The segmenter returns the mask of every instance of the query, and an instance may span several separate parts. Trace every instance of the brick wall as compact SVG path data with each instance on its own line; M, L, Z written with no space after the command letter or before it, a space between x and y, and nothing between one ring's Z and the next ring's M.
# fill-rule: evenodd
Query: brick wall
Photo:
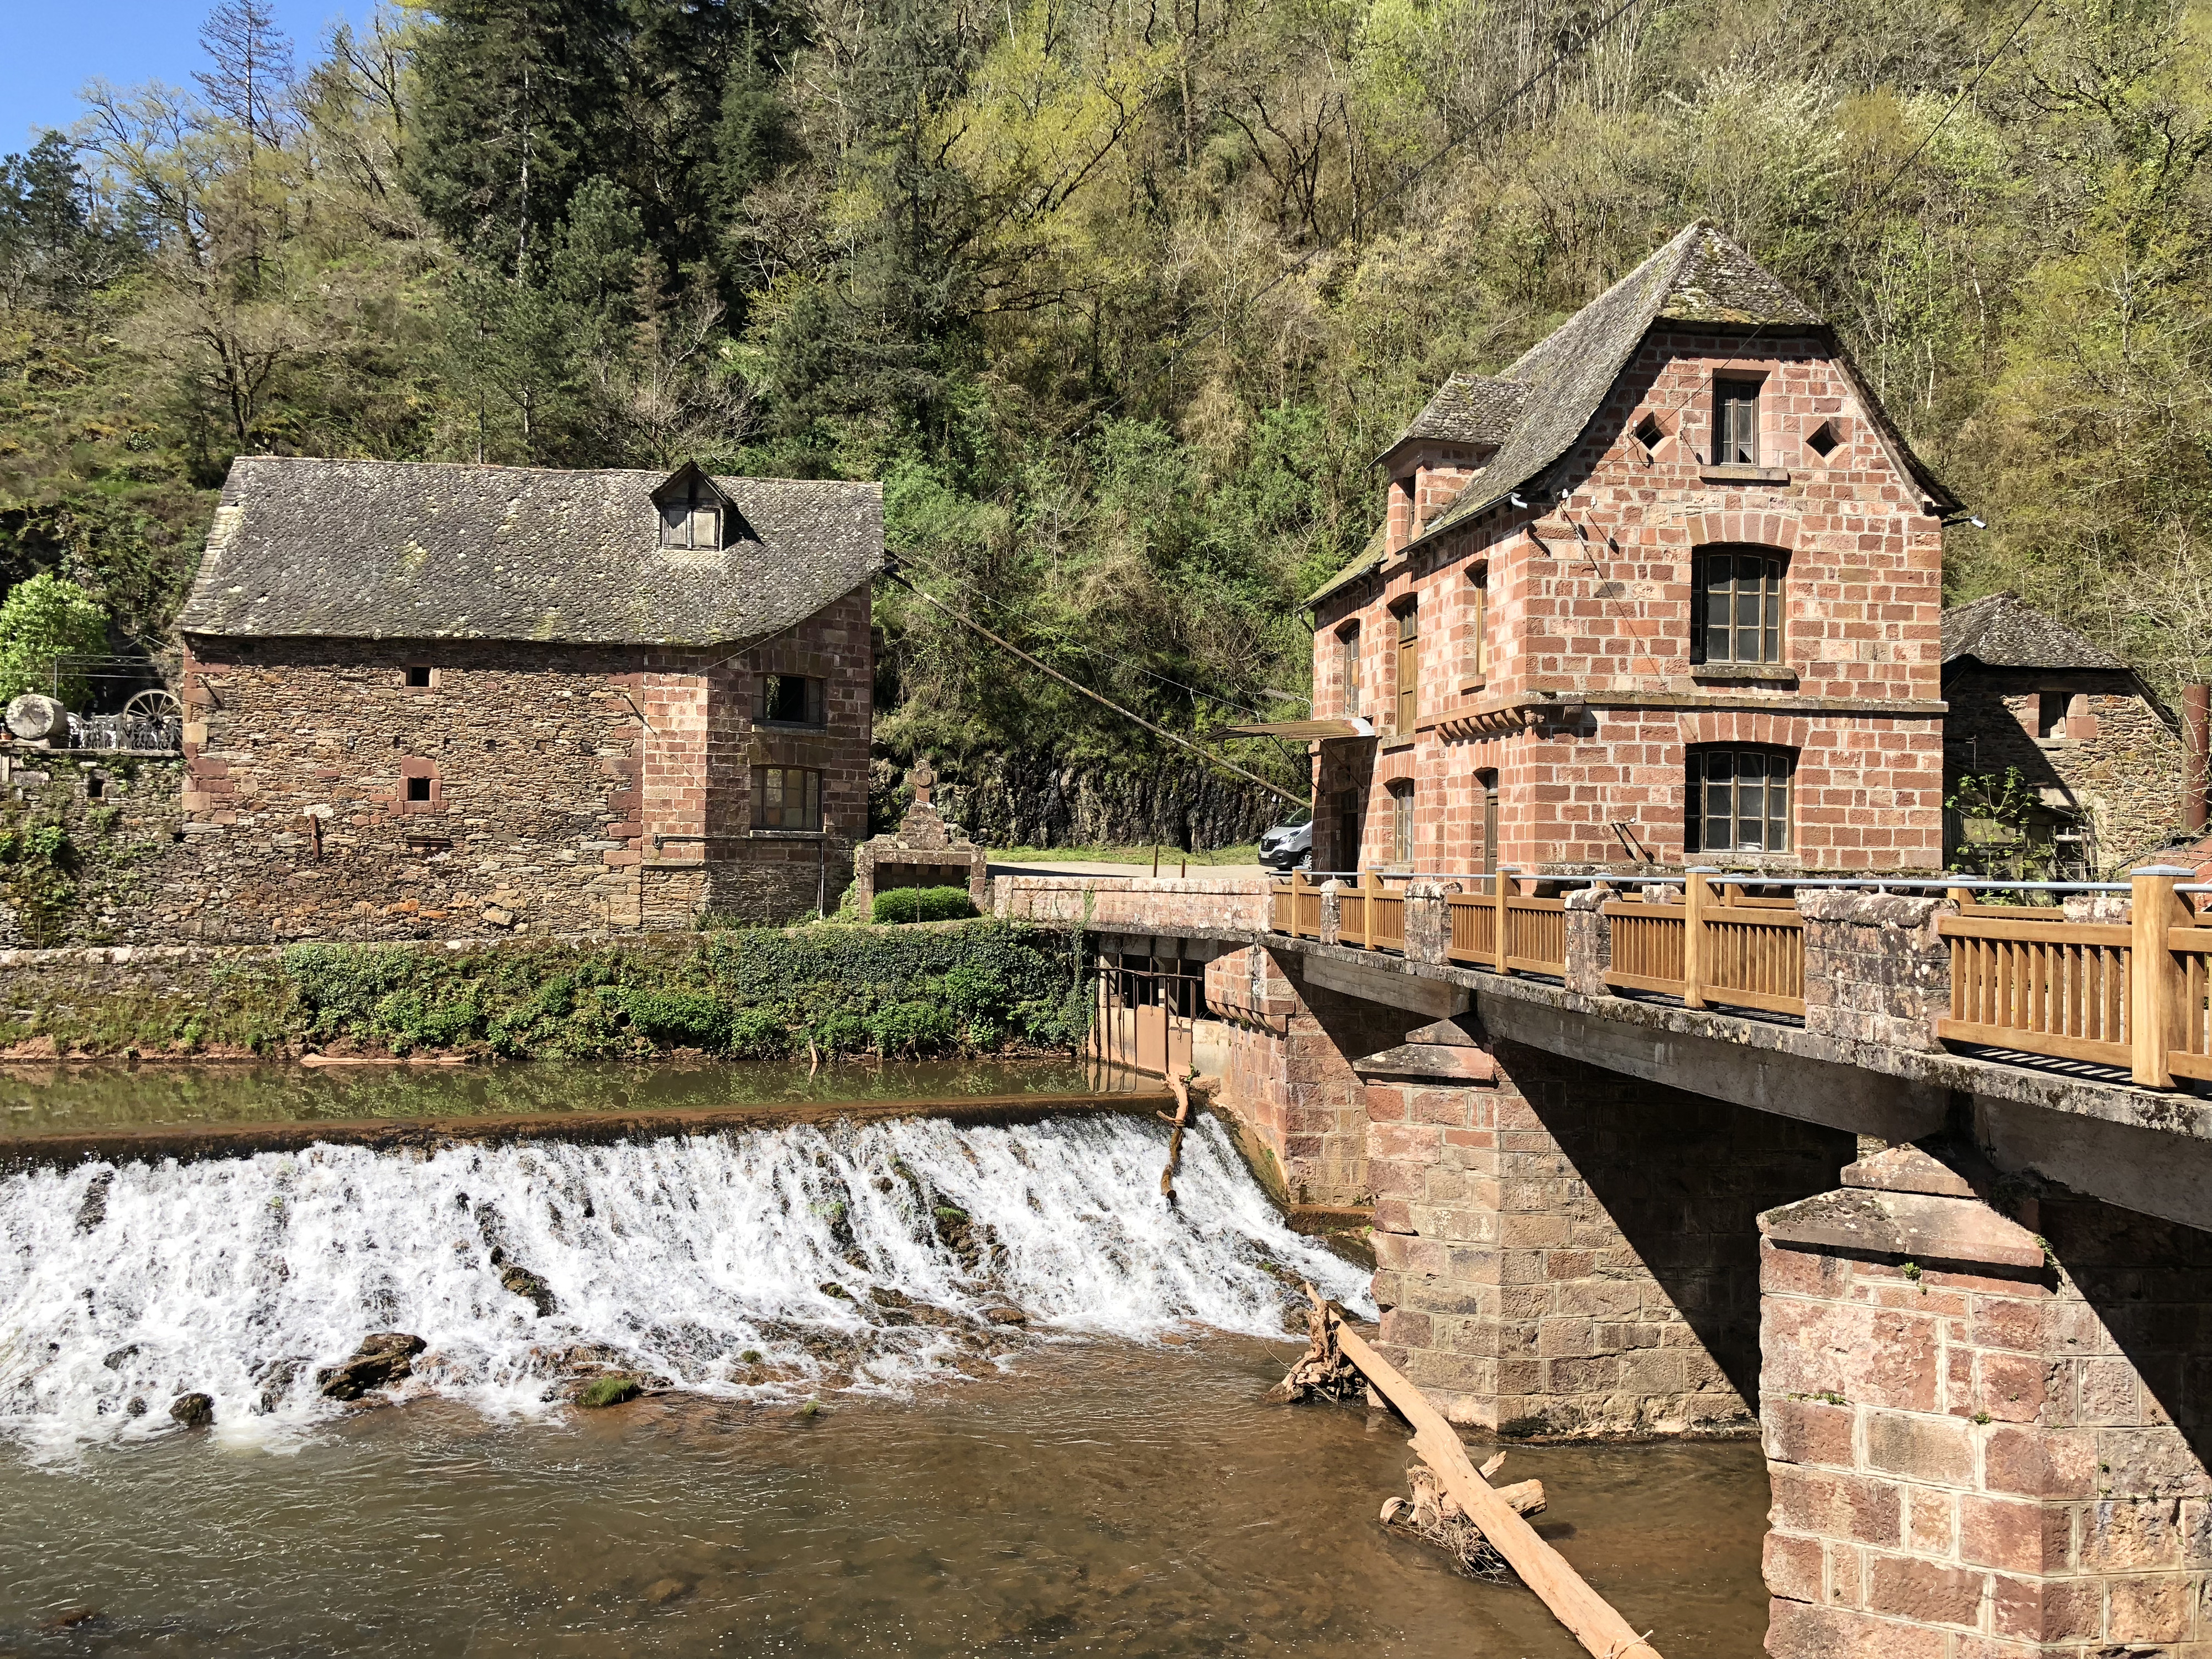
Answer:
M1765 1368L1761 1408L1775 1500L1765 1565L1773 1607L1768 1648L1776 1659L2002 1659L2033 1655L2195 1655L2212 1633L2205 1609L2212 1533L2205 1452L2212 1429L2202 1335L2212 1315L2212 1237L2061 1194L2027 1205L2023 1226L1992 1212L1961 1182L1951 1194L1913 1194L1914 1249L1849 1249L1826 1235L1817 1201L1772 1217L1763 1256ZM1864 1194L1845 1191L1860 1237L1877 1228ZM2032 1265L2046 1241L2055 1266Z
M167 862L146 922L155 933L217 939L434 937L499 927L556 932L688 926L702 908L749 921L784 921L812 908L821 884L833 905L850 877L850 845L866 827L872 662L865 587L746 654L485 641L188 641L183 848ZM820 769L829 858L814 840L750 839L753 775L760 764ZM805 673L825 680L827 726L819 731L759 726L753 720L759 675ZM408 687L404 668L429 665L431 686ZM410 778L427 781L428 799L409 799Z
M1324 744L1316 796L1328 839L1343 791L1365 787L1364 859L1389 857L1389 784L1412 782L1416 798L1417 868L1462 871L1478 856L1480 771L1498 774L1504 857L1530 868L1574 869L1632 862L1624 833L1663 863L1681 859L1686 746L1726 741L1773 743L1801 751L1794 846L1786 856L1713 858L1732 867L1897 872L1941 866L1940 527L1886 453L1848 384L1813 342L1760 340L1762 454L1787 480L1752 484L1702 477L1711 440L1713 372L1754 367L1729 341L1662 331L1646 341L1565 467L1570 493L1547 508L1508 511L1395 559L1325 604L1316 617L1316 703L1326 714L1340 708L1340 625L1357 619L1364 645L1364 709L1385 729L1395 716L1396 629L1391 609L1410 597L1420 606L1419 710L1414 730L1373 741ZM1701 544L1754 542L1787 554L1783 677L1747 684L1690 661L1691 555ZM1474 683L1470 570L1486 564L1491 641L1487 678ZM1645 411L1656 411L1670 434L1650 457L1629 433ZM1803 441L1829 422L1845 441L1822 459ZM1557 706L1578 699L1586 711L1564 717Z
M1823 1189L1854 1151L1850 1136L1668 1089L1516 1045L1498 1044L1494 1080L1462 1088L1376 1080L1366 1086L1382 1349L1456 1421L1510 1435L1589 1435L1734 1431L1750 1426L1758 1370L1757 1213L1781 1197Z

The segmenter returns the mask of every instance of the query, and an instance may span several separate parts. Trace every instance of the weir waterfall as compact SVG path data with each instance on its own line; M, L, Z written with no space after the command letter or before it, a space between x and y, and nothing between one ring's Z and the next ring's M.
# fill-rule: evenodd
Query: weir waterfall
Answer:
M31 1451L173 1431L169 1402L190 1393L210 1396L218 1437L281 1441L344 1410L316 1385L372 1332L408 1332L427 1345L395 1394L458 1395L491 1414L553 1413L576 1376L618 1369L652 1383L713 1396L803 1398L833 1389L892 1391L1012 1362L1024 1346L1087 1333L1149 1340L1182 1322L1278 1336L1298 1277L1371 1314L1361 1273L1285 1226L1211 1119L1187 1139L1173 1204L1157 1191L1166 1136L1151 1122L1118 1114L996 1127L914 1120L585 1145L460 1146L416 1154L329 1146L225 1160L21 1171L0 1181L0 1428Z

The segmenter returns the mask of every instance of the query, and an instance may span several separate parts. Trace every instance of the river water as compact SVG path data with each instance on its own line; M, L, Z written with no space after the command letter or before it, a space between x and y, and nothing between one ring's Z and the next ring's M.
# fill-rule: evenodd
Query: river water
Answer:
M187 1164L29 1170L0 1178L0 1654L1037 1654L1042 1653L1553 1656L1577 1650L1526 1592L1458 1578L1431 1549L1376 1523L1409 1461L1401 1427L1356 1409L1266 1407L1259 1398L1302 1345L1285 1329L1297 1278L1363 1309L1364 1274L1285 1228L1212 1122L1188 1138L1174 1206L1158 1194L1165 1132L1149 1118L1111 1113L1006 1127L911 1119L584 1146L547 1141L399 1153L334 1146ZM1765 1617L1757 1571L1765 1482L1754 1446L1667 1445L1514 1449L1508 1474L1546 1480L1559 1547L1670 1654L1755 1655ZM377 1330L422 1338L412 1375L349 1404L324 1397L315 1379ZM645 1380L646 1397L597 1412L573 1403L580 1382L614 1371ZM179 1428L167 1407L187 1393L211 1398L212 1427Z

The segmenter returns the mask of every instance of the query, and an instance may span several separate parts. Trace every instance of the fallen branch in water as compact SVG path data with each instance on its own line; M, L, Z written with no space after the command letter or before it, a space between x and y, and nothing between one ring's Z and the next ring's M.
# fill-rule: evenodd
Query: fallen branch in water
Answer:
M1334 1355L1356 1368L1415 1431L1411 1444L1434 1474L1441 1492L1450 1498L1500 1558L1596 1659L1661 1659L1645 1636L1639 1636L1518 1513L1516 1508L1477 1471L1455 1429L1414 1385L1352 1329L1341 1310L1329 1307L1310 1285L1305 1287L1316 1309L1310 1321L1322 1325L1322 1354L1309 1353L1309 1360Z
M1439 1476L1425 1464L1418 1464L1406 1472L1412 1498L1394 1497L1385 1501L1379 1517L1384 1526L1405 1526L1451 1555L1466 1575L1493 1583L1510 1583L1513 1575L1508 1564L1449 1493L1443 1490ZM1498 1496L1522 1516L1540 1512L1547 1503L1540 1481L1533 1480L1496 1489ZM1486 1480L1504 1460L1501 1452L1485 1464L1480 1472Z
M1191 1105L1188 1083L1182 1077L1170 1075L1167 1080L1176 1098L1177 1107L1175 1117L1171 1120L1172 1128L1166 1164L1161 1178L1160 1188L1162 1194L1172 1203L1174 1197L1173 1179L1178 1169L1182 1137L1189 1119Z

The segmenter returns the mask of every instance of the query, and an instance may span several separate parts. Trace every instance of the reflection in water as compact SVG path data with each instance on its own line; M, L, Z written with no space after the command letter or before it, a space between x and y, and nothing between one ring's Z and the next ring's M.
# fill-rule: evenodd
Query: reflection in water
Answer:
M674 1395L554 1424L501 1423L442 1401L362 1413L283 1456L183 1434L37 1468L0 1452L0 1651L64 1655L1298 1655L1320 1659L1562 1659L1581 1651L1527 1592L1457 1578L1433 1550L1376 1524L1381 1498L1402 1486L1404 1430L1352 1409L1264 1407L1257 1399L1298 1345L1212 1336L1187 1350L1096 1339L1030 1356L1012 1376L930 1389L909 1401L848 1398L819 1416ZM1756 1446L1735 1443L1516 1449L1507 1468L1546 1480L1564 1551L1667 1654L1753 1659L1765 1616L1757 1565L1766 1491ZM66 1634L37 1635L41 1622L85 1606L102 1614Z
M290 1065L191 1066L107 1064L0 1066L0 1136L204 1123L444 1117L513 1113L632 1112L659 1109L703 1109L763 1103L864 1102L1157 1090L1158 1079L1071 1060L833 1063L811 1074L806 1061L636 1065L605 1062L512 1063L466 1066L349 1066L310 1070Z

